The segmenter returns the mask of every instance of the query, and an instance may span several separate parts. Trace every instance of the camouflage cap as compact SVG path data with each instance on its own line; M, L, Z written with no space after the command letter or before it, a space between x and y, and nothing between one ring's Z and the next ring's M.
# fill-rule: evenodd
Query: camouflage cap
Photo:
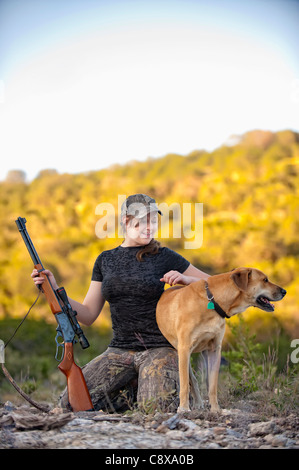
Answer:
M128 215L133 216L137 218L141 218L151 212L158 212L161 216L162 214L157 205L155 200L149 196L141 193L139 193L130 196L125 200L121 207L121 216Z

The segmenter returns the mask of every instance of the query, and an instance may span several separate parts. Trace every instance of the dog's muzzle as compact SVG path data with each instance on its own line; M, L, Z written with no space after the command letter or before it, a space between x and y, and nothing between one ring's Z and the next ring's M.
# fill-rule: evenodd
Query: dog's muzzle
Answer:
M276 299L272 298L270 300L267 296L263 295L258 296L256 300L257 306L261 309L268 312L273 312L275 309L275 307L271 302L279 301L280 300L285 296L287 292L285 289L281 288L280 289Z

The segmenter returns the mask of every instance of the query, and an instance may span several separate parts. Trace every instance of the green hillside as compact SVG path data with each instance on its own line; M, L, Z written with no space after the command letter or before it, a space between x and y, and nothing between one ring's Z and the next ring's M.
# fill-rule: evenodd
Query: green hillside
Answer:
M59 174L54 170L44 170L31 183L26 183L22 172L11 172L5 181L0 183L0 218L2 234L0 241L0 319L23 316L37 294L30 277L32 264L14 221L19 216L26 217L28 230L45 267L51 269L72 298L82 302L89 285L93 263L102 250L109 249L121 243L121 238L98 239L95 233L95 227L100 215L95 214L99 203L108 202L117 208L118 196L140 192L147 193L156 198L158 203L203 203L203 245L196 249L185 249L185 237L161 239L162 244L180 252L195 265L211 274L224 272L238 266L253 266L263 270L275 282L287 289L288 293L284 300L277 305L273 316L251 308L246 315L247 321L253 323L262 335L271 334L273 324L286 330L291 337L299 337L299 196L299 134L288 130L279 132L253 131L237 138L229 145L224 145L212 152L195 151L185 156L172 154L142 162L133 161L124 165L115 165L103 170L78 174ZM48 306L41 300L30 314L31 318L51 318ZM96 323L103 331L109 330L110 320L107 308Z

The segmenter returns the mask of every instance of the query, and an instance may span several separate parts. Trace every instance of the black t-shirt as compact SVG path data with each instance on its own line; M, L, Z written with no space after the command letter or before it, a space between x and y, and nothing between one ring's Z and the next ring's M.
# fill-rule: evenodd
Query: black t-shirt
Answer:
M110 346L134 350L141 350L147 348L170 346L169 342L165 339L158 327L156 320L156 305L164 290L165 283L160 281L164 274L171 270L175 270L183 273L191 263L179 254L166 247L160 247L158 254L145 256L141 262L137 260L136 255L140 247L119 247L102 252L95 261L91 280L102 282L102 295L110 305L113 335Z

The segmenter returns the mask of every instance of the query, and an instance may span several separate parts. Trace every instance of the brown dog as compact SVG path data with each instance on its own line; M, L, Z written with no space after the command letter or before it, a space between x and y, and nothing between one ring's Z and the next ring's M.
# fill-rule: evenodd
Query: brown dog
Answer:
M162 333L178 352L179 364L180 392L180 405L177 411L189 411L189 380L190 380L192 394L195 400L194 407L201 407L202 405L197 383L190 366L190 355L194 352L207 351L209 398L211 410L215 412L220 410L217 399L217 390L218 378L221 355L221 347L225 329L225 317L229 317L242 312L252 305L268 312L274 311L274 306L269 302L281 300L286 294L285 290L269 281L266 275L257 269L249 268L238 268L230 272L209 277L208 281L200 280L187 286L177 286L167 289L160 298L157 307L157 323Z

